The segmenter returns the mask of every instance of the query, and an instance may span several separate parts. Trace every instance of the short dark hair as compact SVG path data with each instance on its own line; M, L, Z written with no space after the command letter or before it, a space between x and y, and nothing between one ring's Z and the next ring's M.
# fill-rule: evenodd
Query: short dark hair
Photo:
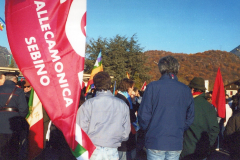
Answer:
M138 89L139 88L135 87L133 89L134 92L138 91Z
M207 100L212 99L211 93L210 92L206 92L208 93L205 93L205 99Z
M130 79L126 78L122 79L119 83L118 88L119 91L124 91L128 92L128 89L132 87L133 87L134 83L134 81Z
M195 89L194 87L194 92L205 92L205 90L201 89Z
M102 72L98 72L98 73L94 75L93 80L96 90L97 91L102 91L102 90L106 91L110 89L111 85L111 79L108 73L103 71Z
M176 75L178 74L178 71L180 67L179 63L178 63L177 59L173 58L175 57L170 56L166 56L160 59L158 64L159 70L162 75L166 73L172 73Z

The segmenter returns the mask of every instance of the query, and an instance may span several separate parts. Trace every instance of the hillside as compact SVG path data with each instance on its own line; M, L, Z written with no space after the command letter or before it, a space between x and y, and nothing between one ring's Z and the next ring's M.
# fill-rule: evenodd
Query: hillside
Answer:
M222 51L216 50L211 50L200 53L192 54L174 53L163 51L159 51L156 50L152 51L148 51L144 53L147 58L147 62L146 65L150 67L150 75L152 76L151 81L159 79L160 75L157 64L160 58L169 55L173 56L178 60L180 64L180 68L178 76L179 80L180 81L188 85L191 79L192 80L195 76L204 78L205 80L209 80L210 86L209 90L212 90L216 75L219 66L220 67L224 83L224 84L228 84L230 82L240 79L240 58L234 54L229 52Z
M240 56L240 45L231 51L230 52L238 56L239 58Z
M17 67L17 65L10 52L7 50L7 48L0 46L0 67ZM10 56L11 54L11 59L10 60Z
M9 50L8 52L7 48L0 46L0 67L7 67L9 63L7 59L7 56L10 55Z

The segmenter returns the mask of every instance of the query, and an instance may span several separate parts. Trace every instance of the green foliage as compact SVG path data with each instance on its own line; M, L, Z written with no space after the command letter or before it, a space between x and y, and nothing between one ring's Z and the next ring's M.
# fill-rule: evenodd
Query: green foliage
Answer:
M8 48L0 46L0 67L8 67L9 64L8 57L10 54L10 52L6 49Z
M9 66L10 68L14 68L15 66L15 62L13 58L12 57L11 62Z
M142 52L143 48L141 48L135 35L129 38L123 36L117 35L114 37L109 39L100 37L96 40L90 39L87 46L85 64L85 73L91 73L93 67L97 57L101 49L102 57L102 62L104 71L108 72L110 75L114 77L113 81L117 81L117 84L121 79L126 78L126 72L129 72L130 78L134 80L137 87L142 86L143 82L150 79L148 72L149 68L144 65L146 62L146 58Z

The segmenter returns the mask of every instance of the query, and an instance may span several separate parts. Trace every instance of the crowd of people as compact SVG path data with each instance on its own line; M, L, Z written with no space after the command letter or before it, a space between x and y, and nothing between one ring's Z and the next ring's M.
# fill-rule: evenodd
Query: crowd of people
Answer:
M86 133L96 147L91 157L91 160L140 160L144 159L153 160L203 160L208 158L217 149L223 150L230 153L230 159L240 159L240 88L236 95L231 98L226 97L226 119L221 119L217 114L216 107L211 104L212 92L206 92L204 80L202 77L194 77L191 81L188 86L178 81L177 76L180 66L177 60L171 56L166 56L159 60L158 67L161 74L161 78L148 84L145 91L141 91L136 88L133 80L126 78L122 79L117 86L116 92L112 94L111 78L107 72L98 72L93 78L95 88L85 97L83 88L81 95L79 108L77 114L76 122ZM13 117L19 117L24 118L28 112L28 107L27 103L31 86L27 81L18 84L20 88L16 87L16 76L11 73L0 73L0 117L2 118L0 122L0 159L22 159L26 158L27 152L27 147L19 147L19 144L13 143L12 139L17 139L17 142L22 142L20 136L14 136L21 131L12 128L18 126L10 119ZM66 156L58 156L58 159L69 157L68 159L74 159L69 148L67 147L66 142L60 143L57 139L59 145L55 145L57 149L68 148L66 152L57 152L64 155ZM57 133L61 137L61 141L65 141L59 129ZM48 159L42 155L34 159Z

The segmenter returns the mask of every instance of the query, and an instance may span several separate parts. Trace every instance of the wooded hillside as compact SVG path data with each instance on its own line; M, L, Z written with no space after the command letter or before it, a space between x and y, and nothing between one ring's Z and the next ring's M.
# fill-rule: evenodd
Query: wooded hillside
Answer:
M126 72L129 73L131 78L135 81L137 86L140 87L146 79L147 83L159 79L161 75L160 75L157 64L160 58L168 55L172 55L178 60L180 64L180 68L178 76L178 80L188 85L191 79L196 76L204 78L205 80L209 80L210 86L209 90L212 90L216 75L218 67L220 67L223 79L225 85L229 83L240 79L240 58L236 55L230 52L216 50L212 50L206 51L202 53L191 54L175 53L163 51L153 50L147 51L143 53L142 52L137 40L135 40L134 36L129 39L117 35L117 36L109 40L109 42L105 39L99 39L90 43L87 48L87 56L85 64L87 73L91 73L92 68L101 47L102 51L103 61L104 70L108 72L114 76L114 81L122 78L126 78ZM4 47L0 47L0 67L7 67L9 63L8 55L10 55L9 51ZM113 48L112 45L114 44L118 44L118 47ZM103 41L99 41L100 40L105 40Z
M192 54L174 53L163 51L151 50L153 51L148 51L143 54L147 57L147 62L145 65L151 68L149 72L151 76L151 81L160 79L160 75L157 64L160 58L169 55L174 56L178 60L180 64L180 68L178 76L179 80L180 81L188 85L190 81L195 76L204 78L205 80L209 80L210 86L209 90L212 90L215 79L217 73L218 67L220 67L224 83L224 84L228 84L230 82L240 79L240 58L234 54L229 52L222 51L216 50L211 50L200 53Z
M0 67L7 67L9 64L7 57L9 54L10 56L10 54L7 49L7 48L0 46Z

